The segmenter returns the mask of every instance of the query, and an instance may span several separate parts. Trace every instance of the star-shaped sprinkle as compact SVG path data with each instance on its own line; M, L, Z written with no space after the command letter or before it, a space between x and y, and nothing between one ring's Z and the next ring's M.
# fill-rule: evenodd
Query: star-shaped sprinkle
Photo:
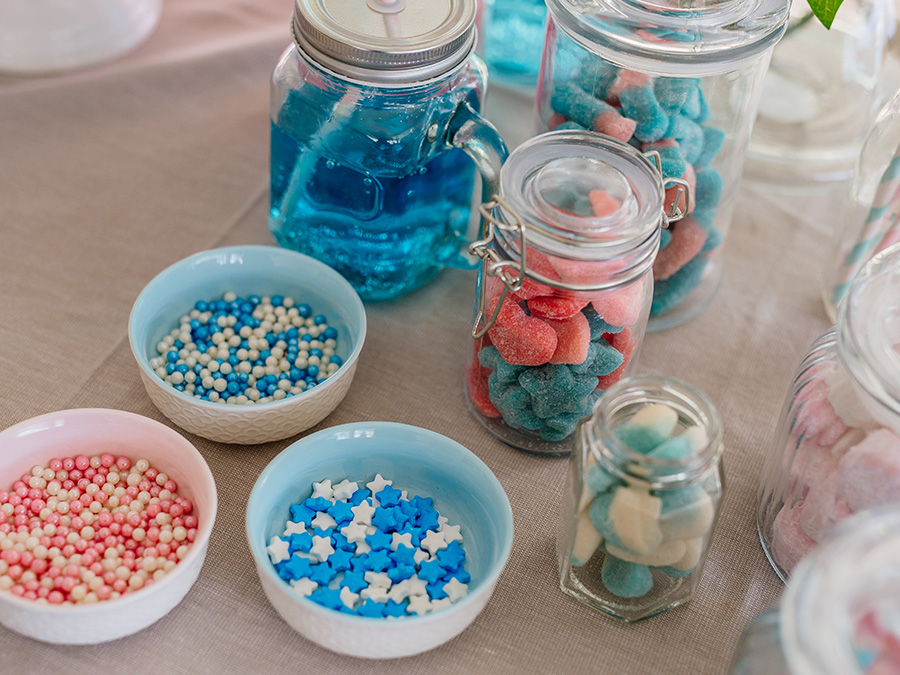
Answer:
M431 605L431 611L434 612L449 606L453 603L452 602L449 597L444 597L437 600L432 600Z
M303 577L290 582L291 587L303 596L307 597L313 593L318 588L318 584L307 577Z
M398 582L410 578L416 571L414 565L396 565L396 564L388 569L387 573L392 582Z
M373 491L379 500L382 506L387 507L397 506L401 495L401 491L393 488L391 485L387 485L379 491Z
M311 568L311 563L308 558L304 558L298 555L292 555L288 562L284 563L283 570L290 580L297 580L301 578L309 576Z
M350 504L355 506L359 504L370 497L371 493L368 489L362 488L358 488L348 500Z
M345 606L340 596L340 591L336 589L325 588L321 588L309 595L310 599L325 607L336 610L339 610Z
M373 550L377 550L390 549L392 541L391 535L381 531L377 531L374 533L366 536L365 540Z
M419 615L423 615L427 613L430 607L430 601L427 595L418 595L410 597L406 610L410 614L414 613Z
M392 481L384 479L380 474L376 474L375 478L370 482L365 485L370 490L373 495L377 495L384 487L392 485Z
M344 501L337 501L333 506L328 509L327 514L338 524L344 524L353 520L352 505Z
M288 521L282 536L289 537L293 534L299 534L305 532L307 529L307 525L303 522L298 522Z
M372 524L384 532L388 532L396 529L397 522L390 508L378 507L372 519Z
M368 555L368 567L372 570L381 572L388 568L392 562L388 555L387 550L382 549L371 551Z
M414 548L411 539L411 533L402 533L394 532L392 535L392 539L390 547L392 551L397 551L398 547L405 547Z
M460 525L449 525L445 523L440 526L439 532L443 535L446 542L449 543L462 541L462 536L460 532Z
M376 508L366 501L364 501L359 504L351 508L353 515L353 522L360 523L367 526L371 524L373 516L375 512Z
M340 533L346 538L348 542L355 543L364 542L366 536L366 526L357 522L352 522L340 530Z
M451 570L459 568L462 564L465 558L465 551L458 542L454 542L448 545L446 549L438 551L436 555L440 565L446 569Z
M359 597L359 594L352 591L346 587L342 587L340 590L340 597L346 607L350 609L354 609L355 604Z
M433 509L423 509L415 519L416 526L424 530L435 530L439 527L438 520L438 512Z
M471 574L462 567L450 572L446 573L443 579L448 580L455 578L462 583L467 584L471 581Z
M275 564L285 561L290 558L289 545L288 541L277 536L273 536L271 539L269 544L266 549L271 562Z
M445 574L445 569L440 564L438 560L433 560L422 563L418 572L418 576L430 584L435 582Z
M352 543L348 541L347 537L337 530L331 534L333 545L335 549L353 550L355 547Z
M414 555L414 561L418 566L429 560L433 558L428 552L423 550L424 549L416 548Z
M330 537L318 536L314 536L312 546L309 552L320 562L329 558L335 551L331 543Z
M370 545L365 541L361 541L356 544L356 556L363 556L367 554L371 551Z
M337 524L334 518L326 511L321 511L314 517L311 523L312 527L316 529L320 529L324 530L333 529Z
M427 592L426 582L415 575L407 580L408 582L408 590L410 596L417 595L425 595Z
M443 525L444 527L449 521L449 519L444 516L440 515L438 517L438 522L439 528L437 529L443 529Z
M433 499L430 497L427 498L416 495L412 499L408 500L410 505L416 509L420 511L426 509L433 509Z
M294 522L302 522L309 526L316 512L304 504L302 503L290 506L289 509L291 516L291 520Z
M373 599L369 598L362 603L357 610L357 613L361 616L376 618L380 618L385 616L385 611L386 607L385 603L379 602Z
M348 571L344 575L340 583L341 587L345 587L354 592L358 592L367 586L367 585L362 572Z
M444 591L451 602L455 602L463 597L467 594L468 585L460 582L457 578L453 577L444 585Z
M425 549L433 555L438 551L447 547L447 543L442 534L434 530L429 530L423 538L420 544L421 548Z
M293 534L289 537L289 550L291 554L295 553L299 551L305 552L309 552L313 542L313 536L308 532L305 531Z
M313 482L312 487L313 487L312 498L324 498L328 500L333 500L333 491L331 479L327 479L320 482Z
M358 490L358 483L349 481L348 479L344 479L343 481L333 486L333 493L332 495L335 500L344 501L348 500Z
M336 571L345 571L351 569L351 559L353 558L353 554L349 551L342 549L338 549L333 552L328 559L329 565Z
M389 555L394 562L399 567L403 567L407 566L416 568L415 551L420 550L405 546L400 546L397 550L390 553Z
M378 602L385 603L388 599L388 591L386 588L370 586L361 590L359 596L366 600L370 599Z
M321 586L326 586L336 577L337 572L331 568L327 561L319 564L311 566L311 570L308 576L310 579L316 582Z
M389 599L384 606L384 617L393 617L398 618L406 615L406 603L394 601L393 599Z
M326 510L332 506L332 501L323 497L307 498L302 504L312 511L318 512Z
M389 593L389 597L392 601L401 602L409 597L409 579L407 578L393 584L390 588Z
M392 582L388 575L383 572L367 571L365 574L365 579L371 587L375 587L390 588L392 583Z
M447 597L444 587L447 582L441 581L437 581L427 585L428 593L433 600L439 600Z

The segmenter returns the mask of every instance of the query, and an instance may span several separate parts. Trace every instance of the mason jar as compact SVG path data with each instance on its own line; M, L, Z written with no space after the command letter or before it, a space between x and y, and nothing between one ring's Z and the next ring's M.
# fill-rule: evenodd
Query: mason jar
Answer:
M696 592L719 511L724 482L721 468L722 428L716 408L702 393L677 380L653 376L639 376L623 379L605 392L591 417L581 421L576 432L576 446L570 461L557 545L561 589L588 606L624 621L638 621L688 602Z
M552 129L565 122L613 136L642 150L653 149L660 153L664 177L680 178L694 186L694 201L687 206L691 216L672 229L672 241L659 252L666 264L653 274L656 280L649 329L661 329L681 323L704 308L714 297L724 269L721 250L732 216L746 148L771 50L783 33L789 8L788 0L647 0L547 0L548 15L537 101L540 131Z
M816 547L839 522L858 512L889 504L900 503L900 311L900 245L893 246L872 258L854 279L840 308L834 328L818 339L800 365L787 396L774 439L765 460L759 492L757 520L761 543L776 573L786 581L802 558Z
M270 229L279 244L321 260L345 276L364 299L375 300L396 297L424 284L446 266L475 267L464 251L476 232L471 231L475 165L466 152L477 159L489 185L507 151L498 133L479 115L487 77L484 64L474 53L475 0L362 0L351 7L340 0L295 0L293 23L294 43L282 55L272 75L271 108L271 194Z
M855 515L837 527L818 548L798 566L779 603L756 617L745 630L732 661L730 675L891 675L900 672L900 642L898 638L898 619L900 615L900 510L894 505Z
M500 170L500 192L482 206L486 237L473 244L472 251L484 260L477 283L473 350L465 375L471 412L495 436L514 447L536 453L561 455L570 453L576 422L589 414L601 393L632 369L644 335L652 292L652 270L663 225L679 216L663 212L664 182L656 164L628 144L584 130L560 130L535 137L518 147ZM685 186L672 184L672 188L686 192Z

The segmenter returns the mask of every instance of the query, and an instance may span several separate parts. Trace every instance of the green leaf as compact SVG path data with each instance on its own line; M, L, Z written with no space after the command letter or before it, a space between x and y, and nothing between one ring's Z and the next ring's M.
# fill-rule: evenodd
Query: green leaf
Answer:
M830 29L836 14L843 0L808 0L809 5L815 15L826 28Z

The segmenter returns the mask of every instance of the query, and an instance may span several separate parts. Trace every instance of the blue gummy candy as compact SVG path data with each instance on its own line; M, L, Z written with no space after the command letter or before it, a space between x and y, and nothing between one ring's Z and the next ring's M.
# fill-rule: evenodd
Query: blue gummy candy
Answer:
M614 430L615 437L623 444L634 451L643 454L647 454L669 438L668 434L663 434L651 427L647 427L640 425L626 424Z
M588 486L596 493L606 492L612 488L622 484L621 481L601 467L597 462L587 468L585 475L585 480Z
M498 349L492 345L480 350L478 354L479 362L481 366L492 370L496 369L501 358Z
M592 410L593 400L589 397L583 405L584 411L580 412L556 415L544 419L544 426L540 429L540 433L543 439L549 441L561 441L573 434L578 422L585 417L589 416Z
M664 249L671 242L672 234L670 228L661 228L660 245L660 250Z
M622 108L622 114L637 122L633 137L645 143L657 141L663 137L669 127L669 120L659 105L650 87L630 87L621 93L619 98Z
M689 456L692 452L690 445L686 439L680 436L676 436L668 439L646 454L652 458L672 461L677 460L681 460Z
M605 60L598 60L588 64L582 64L577 73L576 80L579 86L585 91L599 99L606 99L608 94L608 90L618 76L619 68Z
M686 173L687 165L680 149L676 144L668 147L664 147L656 149L659 155L663 178L681 178Z
M661 108L667 115L672 116L680 113L691 92L699 86L699 80L691 78L666 78L660 77L654 81L654 93Z
M698 255L672 276L667 279L655 282L651 311L651 316L658 316L666 313L674 307L691 291L699 284L702 278L707 262L704 256Z
M651 590L653 586L652 576L648 567L620 560L606 553L601 570L601 580L608 591L616 596L624 598L634 598L643 596Z
M593 129L595 117L614 110L609 104L596 98L574 83L568 83L556 90L551 98L551 107L557 112L587 129Z
M614 524L609 515L609 510L615 495L617 491L598 493L592 501L588 508L588 516L592 525L603 536L605 540L617 547L628 550L616 532Z
M677 115L671 118L667 136L677 140L684 159L687 163L694 164L704 148L704 128L683 115Z
M701 168L706 167L719 152L723 144L725 137L725 133L719 129L709 126L702 126L703 139L702 149L694 163L696 168Z
M491 387L491 382L489 377L489 389L490 399L501 414L505 422L511 427L532 430L537 430L542 426L542 422L532 409L531 396L525 389L519 386L508 388L501 396L497 397Z
M614 334L621 332L624 327L618 327L608 323L594 310L593 306L589 304L582 311L588 321L590 329L590 338L593 342L597 340L607 333Z
M582 131L587 130L583 126L571 120L569 120L558 125L554 129L554 131L565 130L571 130Z
M623 355L606 341L602 336L590 343L588 349L588 355L584 363L569 366L570 371L576 376L583 375L590 375L596 377L610 374L620 366L624 359ZM593 382L595 387L597 383Z
M561 364L547 364L542 366L530 368L519 376L521 387L531 395L532 407L538 417L545 418L565 413L582 412L584 405L584 400L597 386L596 378L591 376L577 376L571 372L568 366Z
M696 122L702 111L701 101L702 93L699 86L689 90L681 109L681 114L686 116Z
M694 193L695 209L702 209L713 208L718 204L722 194L723 182L719 172L713 169L706 168L696 172L696 185Z

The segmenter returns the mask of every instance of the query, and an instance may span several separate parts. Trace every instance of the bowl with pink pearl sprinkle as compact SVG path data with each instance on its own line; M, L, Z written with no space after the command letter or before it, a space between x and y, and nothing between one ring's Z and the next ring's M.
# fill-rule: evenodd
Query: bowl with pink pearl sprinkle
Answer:
M77 409L50 413L26 420L0 432L0 625L35 640L58 644L93 644L117 639L144 629L169 613L185 596L201 572L216 514L217 496L213 475L201 454L188 440L167 426L138 414L108 409Z

